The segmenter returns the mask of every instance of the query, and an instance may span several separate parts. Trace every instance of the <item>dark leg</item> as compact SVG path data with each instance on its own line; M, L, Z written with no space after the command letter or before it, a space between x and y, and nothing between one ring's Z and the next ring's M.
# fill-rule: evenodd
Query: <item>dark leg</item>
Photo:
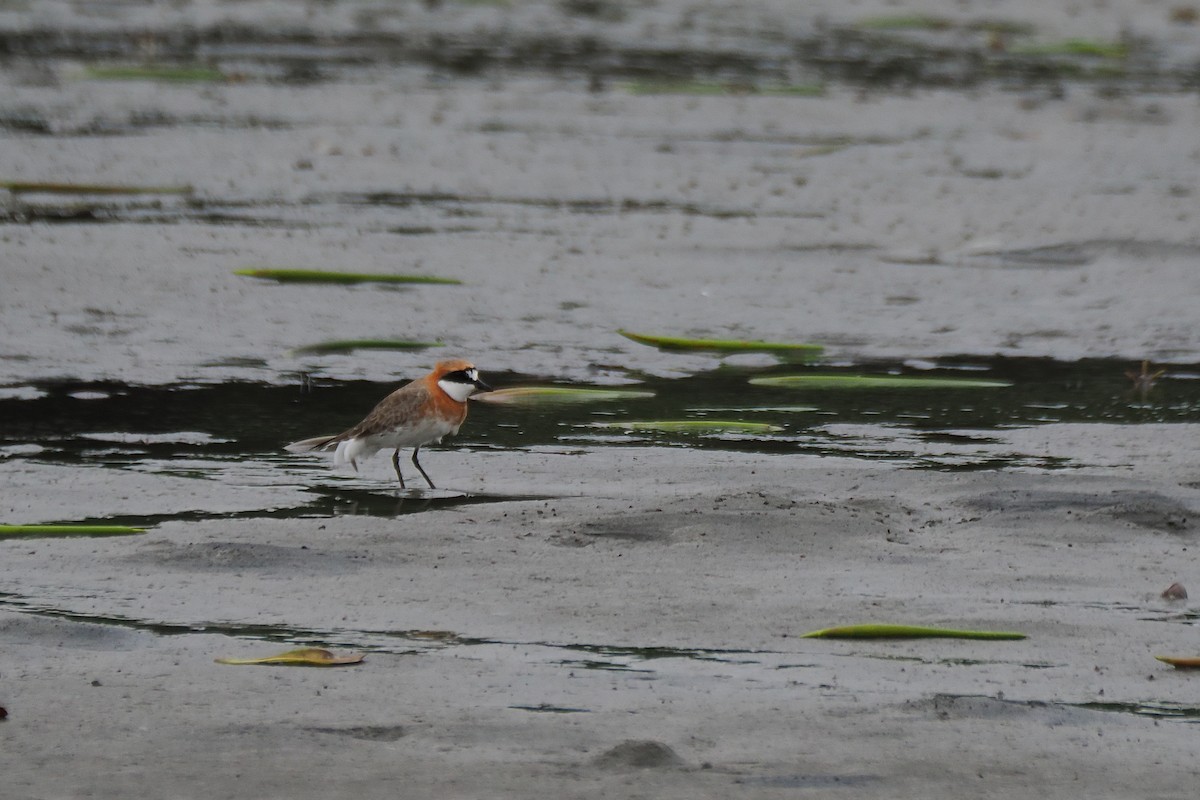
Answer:
M399 455L400 451L397 447L393 454L392 460L395 471L402 489L406 488L404 480L402 476L399 464Z
M414 451L412 458L412 462L427 482L432 490L437 488L432 482L424 470L419 463L418 456L420 446L417 446Z

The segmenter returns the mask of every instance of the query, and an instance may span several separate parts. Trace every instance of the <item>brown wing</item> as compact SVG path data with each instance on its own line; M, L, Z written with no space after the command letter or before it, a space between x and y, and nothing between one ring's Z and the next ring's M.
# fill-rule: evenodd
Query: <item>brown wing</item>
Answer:
M414 417L421 408L430 402L431 396L427 388L419 381L415 381L398 389L380 401L364 419L352 428L334 438L344 440L395 429Z

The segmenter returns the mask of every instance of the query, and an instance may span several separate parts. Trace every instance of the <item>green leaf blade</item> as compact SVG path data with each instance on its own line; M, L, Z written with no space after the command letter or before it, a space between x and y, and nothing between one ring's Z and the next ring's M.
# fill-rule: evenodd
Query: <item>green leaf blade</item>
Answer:
M145 533L145 529L135 527L116 525L54 524L12 525L0 524L0 539L24 537L61 537L72 536L95 537L133 535Z
M882 389L964 389L1007 388L1013 385L1007 381L936 377L876 375L811 374L805 375L775 376L753 378L748 382L752 385L778 388L801 389L836 389L859 390Z
M825 86L820 84L774 84L760 85L745 83L730 83L695 81L644 80L624 84L623 88L632 95L639 96L670 95L705 96L754 95L788 97L822 97L826 92Z
M942 31L952 28L953 24L950 19L938 16L921 14L904 14L900 15L886 15L866 17L857 21L857 27L870 30L892 31L907 30Z
M228 78L222 71L210 67L191 65L137 65L87 66L84 71L84 77L94 80L119 80L123 81L140 80L175 82L225 82Z
M1068 56L1091 57L1117 60L1126 58L1129 54L1129 46L1123 42L1083 39L1076 38L1059 41L1019 44L1012 46L1008 51L1014 55L1029 56Z
M803 634L800 638L874 639L879 638L950 638L984 640L1021 640L1027 638L1025 634L1016 632L969 630L881 623L868 623L822 629Z
M749 340L699 339L638 333L619 329L617 333L635 342L655 347L661 350L676 352L709 352L725 354L748 353L768 353L791 361L810 361L816 359L823 350L823 346L807 343L790 343Z

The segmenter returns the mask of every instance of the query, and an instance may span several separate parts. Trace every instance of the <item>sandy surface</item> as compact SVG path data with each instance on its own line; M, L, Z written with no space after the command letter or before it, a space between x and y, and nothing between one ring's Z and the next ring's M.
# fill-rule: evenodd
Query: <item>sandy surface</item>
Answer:
M1197 425L1064 424L990 432L981 448L1071 461L1070 469L931 472L848 458L588 445L431 453L441 485L494 500L390 516L170 521L134 538L0 540L0 796L17 798L428 797L1194 797L1196 680L1152 658L1200 653L1189 603L1159 597L1171 582L1195 585L1200 486ZM1196 96L1085 85L891 91L833 84L824 97L635 95L614 83L595 93L583 76L509 72L451 80L411 66L376 65L313 84L261 81L206 86L77 81L63 59L8 61L4 117L45 121L45 136L4 128L0 177L195 186L191 198L104 199L99 222L54 222L70 199L7 196L0 303L0 384L18 396L45 379L120 380L135 384L364 378L389 383L425 368L432 353L297 357L291 349L314 341L375 336L442 340L487 371L617 383L637 374L684 375L716 364L710 357L665 355L617 337L616 329L827 342L832 361L935 359L962 354L1200 362L1195 188L1200 182ZM17 447L0 459L0 521L293 508L306 493L306 461L254 453L219 483L179 474L43 462ZM1120 3L1067 15L1005 2L993 13L1034 19L1046 38L1138 34L1184 52L1196 29L1170 22L1165 4ZM717 10L667 3L640 9L606 30L717 46L791 18L781 4L752 4L740 23ZM402 291L279 286L231 275L251 265L423 272L465 281ZM1024 642L800 640L811 629L871 620L1026 632ZM267 26L278 5L187 3L117 12L115 27L157 29L241 13ZM367 654L362 665L325 670L216 665L214 657L270 655L300 642ZM308 24L344 32L373 12L381 29L404 24L371 4L314 4ZM26 13L0 12L5 31L60 24L109 25L50 2ZM824 21L882 12L890 5L831 3ZM378 457L360 479L387 498L390 467ZM458 32L504 12L486 8L448 17ZM512 17L528 28L558 11L532 3Z
M401 784L406 796L775 796L810 789L859 797L960 796L965 785L983 796L1185 797L1196 780L1191 725L1136 713L1195 713L1193 680L1151 658L1196 651L1188 625L1168 624L1188 607L1157 597L1167 583L1193 575L1191 540L1200 499L1200 460L1172 444L1174 425L1137 433L1116 429L1107 447L1145 443L1178 460L1165 470L1148 463L1061 473L944 474L876 468L839 460L646 450L625 451L621 471L609 455L496 454L472 460L481 477L455 476L457 483L501 493L539 484L553 500L488 505L399 517L165 524L137 539L2 543L3 611L6 781L12 797L228 796L391 796ZM811 628L875 620L1024 631L1023 642L797 640ZM333 670L221 666L213 657L266 655L285 649L284 639L368 654L365 664ZM1051 446L1079 455L1079 438L1064 430Z

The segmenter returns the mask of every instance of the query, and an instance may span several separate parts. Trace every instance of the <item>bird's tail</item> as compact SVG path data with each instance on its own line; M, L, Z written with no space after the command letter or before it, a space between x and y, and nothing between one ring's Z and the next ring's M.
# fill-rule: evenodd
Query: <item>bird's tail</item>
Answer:
M357 459L375 452L379 447L372 448L364 440L355 438L347 439L342 439L340 435L314 437L289 444L284 449L290 452L297 453L334 450L333 465L338 466L349 464L357 471Z
M317 450L328 450L333 448L337 443L337 435L325 435L302 440L287 445L283 448L287 451L295 453L302 453Z
M337 442L333 461L334 467L349 464L357 471L357 459L369 455L377 450L377 446L372 448L363 439L352 438Z

